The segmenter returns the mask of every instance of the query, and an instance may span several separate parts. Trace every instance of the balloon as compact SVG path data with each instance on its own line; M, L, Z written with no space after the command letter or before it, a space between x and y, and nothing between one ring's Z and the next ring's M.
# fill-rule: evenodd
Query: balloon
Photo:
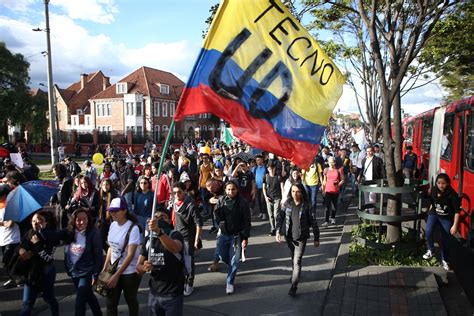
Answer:
M200 149L200 153L202 154L206 154L210 155L211 151L211 148L207 146L202 147Z
M104 159L103 155L100 153L95 153L92 158L92 159L94 163L95 164L99 165L103 163Z

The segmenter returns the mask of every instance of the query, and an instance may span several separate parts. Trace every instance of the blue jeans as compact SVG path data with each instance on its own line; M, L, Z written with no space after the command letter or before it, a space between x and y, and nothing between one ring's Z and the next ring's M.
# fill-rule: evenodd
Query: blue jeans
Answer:
M149 311L148 315L153 316L157 315L158 316L178 316L183 315L183 294L176 296L156 296L150 293L149 294L148 301Z
M237 273L238 265L240 259L242 248L241 243L241 239L239 235L227 235L221 234L217 240L216 248L218 248L218 253L221 260L229 266L227 278L227 284L234 284L235 277Z
M86 304L90 304L89 305L94 316L95 315L102 315L101 309L97 299L93 292L91 283L93 278L89 275L84 277L76 278L72 278L72 280L76 289L75 314L76 315L86 315Z
M452 220L443 216L440 216L436 214L430 214L427 219L426 226L425 231L426 229L426 235L427 245L428 249L432 251L434 250L434 246L433 233L435 229L438 224L441 228L441 256L443 260L449 263L449 253L448 242L450 234L450 229L453 224Z
M313 218L316 218L317 202L317 195L320 187L319 185L311 186L305 185L305 188L308 195L308 198L311 204L311 206Z
M125 193L123 197L124 197L127 202L128 210L129 212L134 213L133 210L133 191L127 193Z
M41 290L43 293L43 298L45 302L49 304L50 309L52 315L59 315L59 310L58 303L55 297L54 286L56 275L56 271L55 267L52 263L45 266L42 271L42 281L41 288L38 289L34 287L31 287L25 284L24 286L22 308L20 315L30 315L32 311L34 305L38 294Z
M290 251L291 258L292 262L292 275L291 280L292 286L297 286L300 278L302 265L302 258L304 254L307 240L300 241L291 239L287 239L287 245Z

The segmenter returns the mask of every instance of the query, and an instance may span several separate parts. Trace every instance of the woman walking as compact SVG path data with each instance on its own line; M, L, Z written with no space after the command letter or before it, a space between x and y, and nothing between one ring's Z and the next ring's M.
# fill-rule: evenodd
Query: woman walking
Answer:
M137 297L138 289L141 279L136 270L139 253L136 248L140 245L141 237L136 218L128 212L128 206L126 201L123 197L112 199L108 210L113 220L109 231L107 240L109 247L103 269L104 271L117 260L119 261L117 270L110 279L107 286L111 290L107 297L107 315L118 315L118 306L122 290L128 306L129 315L134 316L138 316L139 312L139 305Z
M423 256L424 259L429 260L434 256L434 248L433 233L437 226L440 226L441 230L441 253L442 265L445 270L449 270L449 259L450 261L448 242L450 234L454 235L458 232L459 217L459 213L461 205L458 195L455 190L451 187L451 182L449 176L444 173L439 173L436 179L436 185L432 188L430 197L431 205L426 223L426 237L428 250Z
M290 252L292 263L292 269L291 286L288 294L295 297L301 272L302 258L303 257L307 241L310 237L310 227L312 227L314 236L314 246L319 247L319 229L316 220L312 220L311 205L309 201L303 184L297 183L291 186L290 194L277 217L276 232L276 240L279 244L282 240L283 235L285 238Z
M59 242L59 240L46 239L43 233L56 230L56 221L52 212L42 211L38 211L32 218L31 224L32 228L26 234L22 240L19 250L19 259L29 271L23 292L23 304L21 314L22 316L31 314L34 305L38 294L42 291L44 301L49 304L52 315L59 315L59 310L58 303L55 297L54 287L56 276L56 269L54 265L54 255L55 249Z
M107 251L108 247L107 240L108 233L111 222L110 214L107 210L112 200L119 195L118 191L113 187L113 183L111 179L107 178L102 181L100 185L99 197L98 216L96 226L99 230L103 244L104 251Z
M324 203L326 207L325 218L325 222L321 225L326 228L329 224L334 225L336 222L335 217L337 209L339 195L340 189L344 183L345 179L343 170L336 167L336 163L334 157L328 157L327 161L329 166L329 167L324 169L323 173L322 190L324 199ZM331 212L331 203L333 207Z
M94 224L90 213L87 209L81 208L73 213L70 225L74 230L74 241L65 246L65 265L67 274L71 277L76 289L75 316L86 315L86 303L90 306L93 315L102 315L98 301L92 290L92 284L96 281L103 263L102 239L99 232L94 228Z
M153 199L153 193L151 190L151 183L149 178L142 176L139 181L138 187L135 193L134 210L134 214L138 217L138 221L142 228L146 229L147 220L151 218Z

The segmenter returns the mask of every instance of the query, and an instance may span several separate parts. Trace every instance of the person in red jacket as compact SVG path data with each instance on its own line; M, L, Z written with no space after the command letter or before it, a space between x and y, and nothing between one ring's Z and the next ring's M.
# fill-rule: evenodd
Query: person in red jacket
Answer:
M160 179L159 177L158 185L156 185L156 179L155 175L152 179L152 189L157 195L157 203L162 205L166 208L171 198L171 194L173 181L173 176L175 171L173 166L165 166L165 172L161 174Z

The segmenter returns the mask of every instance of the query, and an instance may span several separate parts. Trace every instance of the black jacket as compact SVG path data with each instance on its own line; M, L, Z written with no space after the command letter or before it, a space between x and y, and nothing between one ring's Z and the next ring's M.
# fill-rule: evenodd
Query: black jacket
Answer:
M86 243L84 252L77 262L74 264L71 262L67 251L68 247L65 247L65 258L64 262L67 274L73 278L82 277L89 275L96 279L102 267L104 258L103 257L103 250L102 238L99 232L95 229L89 229L86 233Z
M386 178L385 174L385 170L384 163L382 159L376 156L373 156L372 161L368 167L373 169L372 170L372 176L373 174L372 180L377 180L384 179ZM365 163L367 159L367 157L362 160L362 166L365 167ZM365 170L363 168L362 172L362 177Z
M181 233L184 238L189 238L194 239L196 232L196 226L202 226L202 219L199 211L195 204L193 199L190 195L186 195L182 205L178 208L173 202L173 210L175 213L175 229Z
M248 203L238 193L234 207L230 210L225 204L225 200L226 196L219 197L218 202L215 208L215 216L221 230L222 234L227 235L231 235L240 234L241 238L245 241L250 236L251 222L251 218L250 209Z
M320 235L319 228L316 221L313 219L310 208L310 203L303 203L301 208L300 221L300 229L301 233L298 240L306 240L310 238L310 227L312 227L315 241L319 241ZM280 212L278 213L276 221L276 230L278 234L288 237L290 232L287 231L287 227L290 227L288 220L292 219L291 218L291 213L294 203L292 199L288 199L283 206ZM288 212L289 216L286 216Z

